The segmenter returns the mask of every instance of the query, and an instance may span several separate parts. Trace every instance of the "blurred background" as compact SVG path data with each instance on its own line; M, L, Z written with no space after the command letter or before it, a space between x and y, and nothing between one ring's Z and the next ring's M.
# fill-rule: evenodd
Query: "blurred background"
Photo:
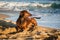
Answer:
M38 25L47 27L60 29L60 0L0 0L0 14L10 15L9 16L11 17L4 19L7 20L11 20L15 22L17 19L21 10L28 10L33 16L37 17L41 17L41 19L36 19L38 24Z

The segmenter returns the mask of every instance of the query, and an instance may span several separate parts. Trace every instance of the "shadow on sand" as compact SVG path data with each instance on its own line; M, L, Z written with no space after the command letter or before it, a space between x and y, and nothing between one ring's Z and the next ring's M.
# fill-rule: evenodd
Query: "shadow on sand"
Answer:
M16 33L16 26L17 28L16 24L15 24L11 22L7 22L3 20L0 20L0 34L3 34L14 33L12 34Z

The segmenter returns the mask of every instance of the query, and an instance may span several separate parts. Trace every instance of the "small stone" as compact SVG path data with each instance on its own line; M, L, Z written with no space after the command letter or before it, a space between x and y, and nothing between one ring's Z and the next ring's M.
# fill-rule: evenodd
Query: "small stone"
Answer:
M5 35L0 35L0 38L7 38L7 36Z
M38 32L35 34L40 35L41 32Z

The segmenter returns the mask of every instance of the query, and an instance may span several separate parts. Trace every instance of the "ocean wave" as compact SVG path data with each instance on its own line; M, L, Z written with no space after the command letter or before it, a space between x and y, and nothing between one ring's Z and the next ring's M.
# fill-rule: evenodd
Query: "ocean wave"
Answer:
M0 7L5 6L9 7L8 6L10 7L13 6L19 7L22 6L36 6L47 7L52 5L50 4L44 4L36 3L32 3L20 2L0 2Z
M29 3L23 2L0 2L0 10L7 10L20 11L21 10L21 7L38 7L41 8L39 7L46 8L50 7L55 8L60 8L60 4L52 3L45 3L47 4L41 3L35 3L37 2L33 3L27 2ZM23 9L25 8L22 8Z
M53 8L60 8L60 4L53 3L51 6Z

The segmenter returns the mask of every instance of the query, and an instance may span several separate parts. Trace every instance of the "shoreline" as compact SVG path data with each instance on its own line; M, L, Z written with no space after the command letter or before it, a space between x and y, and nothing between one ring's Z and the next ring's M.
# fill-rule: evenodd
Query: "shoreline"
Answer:
M9 17L9 16L4 14L0 14L0 20L4 19Z
M16 22L14 22L11 20L5 20L5 18L9 18L10 16L9 15L1 14L0 15L0 20L3 20L7 22L13 22L11 23L16 24ZM47 27L45 26L41 26L45 28L55 29L60 30L60 29L56 28ZM38 26L40 26L39 24Z
M6 20L5 18L9 18L10 16L9 15L1 14L0 15L0 20L3 20L7 22L13 22L11 23L16 24L14 21L10 20ZM60 30L60 28L53 28L45 26L43 26L41 27L48 28ZM41 26L40 24L39 26Z

